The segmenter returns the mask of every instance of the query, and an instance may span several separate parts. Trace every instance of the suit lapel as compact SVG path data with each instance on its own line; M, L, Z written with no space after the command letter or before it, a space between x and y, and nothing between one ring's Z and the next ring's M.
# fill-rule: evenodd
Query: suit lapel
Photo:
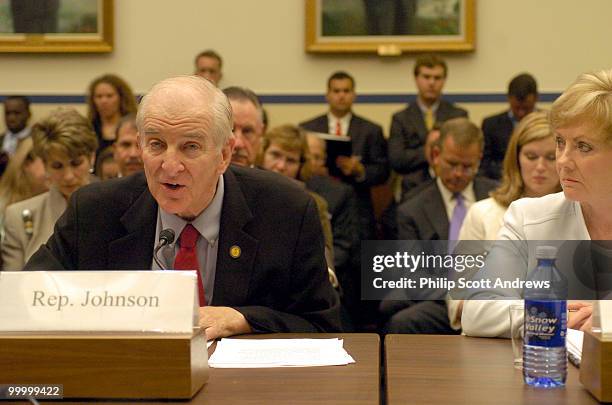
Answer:
M443 199L436 182L434 182L432 187L428 191L425 201L426 203L424 207L425 214L429 220L439 239L442 240L448 239L449 221Z
M313 128L316 132L325 133L325 134L329 133L329 124L327 115L323 115L316 119L316 120L313 126Z
M155 243L155 233L157 213L157 204L147 188L146 188L125 213L120 220L127 232L126 235L109 243L108 260L108 266L112 262L113 270L136 269L151 269L153 248Z
M234 306L243 304L247 297L259 241L243 230L244 226L252 219L252 215L238 180L229 168L224 175L225 191L220 223L220 234L215 277L214 292L212 305Z
M425 123L423 115L419 106L416 102L412 102L408 110L410 113L411 117L410 119L416 124L416 128L419 135L423 143L425 142L426 136L428 132Z
M360 122L353 113L350 121L348 131L348 135L350 136L351 140L352 155L363 156L365 151L365 144L366 138L361 130Z

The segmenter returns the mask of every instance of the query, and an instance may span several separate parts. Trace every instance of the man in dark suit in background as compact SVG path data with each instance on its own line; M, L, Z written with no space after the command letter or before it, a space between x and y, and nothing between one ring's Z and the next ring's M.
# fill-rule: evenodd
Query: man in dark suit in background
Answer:
M422 178L427 178L428 163L425 157L424 150L427 135L436 122L442 123L449 119L459 117L467 117L467 111L441 99L443 89L448 73L448 69L445 61L435 55L425 55L417 59L414 69L415 82L418 90L417 99L409 104L405 109L394 114L392 118L389 142L389 160L392 168L406 179L402 187L402 194L409 192L412 185L420 183Z
M442 125L439 140L432 149L433 161L436 168L437 177L421 189L419 193L399 206L397 218L399 231L399 240L457 240L462 223L468 209L474 202L488 197L489 191L496 187L496 183L490 179L476 177L483 148L483 135L479 128L466 118L455 118ZM445 301L413 301L395 302L389 301L382 304L381 309L387 316L391 317L385 329L390 333L438 333L451 334L456 332L450 327Z
M309 131L350 137L351 151L350 156L334 156L328 146L328 166L329 174L354 187L357 198L359 216L361 220L360 229L361 240L373 239L375 235L375 221L370 191L372 186L384 183L389 175L387 156L387 145L380 126L352 113L352 106L356 96L355 91L355 81L348 73L339 71L333 74L328 78L326 98L329 106L329 112L299 125Z
M498 114L483 119L482 128L484 135L485 144L483 157L480 169L480 173L484 176L494 179L500 179L502 171L503 162L509 139L517 123L524 117L535 110L538 97L537 83L534 77L527 73L523 73L513 78L510 82L508 88L508 102L511 108Z
M7 153L9 156L14 154L19 143L24 139L30 136L30 128L27 124L31 116L30 109L30 100L25 96L19 96L15 95L6 97L3 104L4 108L4 114L6 129L4 133L0 134L0 147L2 151Z
M73 194L68 208L56 225L55 232L26 265L26 269L135 270L158 268L153 262L153 251L161 231L170 227L179 239L161 251L161 261L166 268L197 270L200 305L200 326L205 328L208 339L252 332L310 332L339 330L339 300L328 279L322 232L314 201L302 190L276 174L229 165L236 140L232 133L232 112L227 97L209 81L195 76L184 76L165 80L155 85L142 101L137 116L138 136L145 172L113 181L96 183Z

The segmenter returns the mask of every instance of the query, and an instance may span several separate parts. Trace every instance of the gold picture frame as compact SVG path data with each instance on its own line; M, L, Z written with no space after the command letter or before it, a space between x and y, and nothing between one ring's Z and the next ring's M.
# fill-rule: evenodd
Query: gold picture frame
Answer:
M5 53L101 53L113 51L114 35L114 23L113 19L114 7L113 0L0 0L0 52Z
M398 55L405 52L469 52L475 49L475 0L305 0L306 28L305 48L308 53L377 53L381 55Z

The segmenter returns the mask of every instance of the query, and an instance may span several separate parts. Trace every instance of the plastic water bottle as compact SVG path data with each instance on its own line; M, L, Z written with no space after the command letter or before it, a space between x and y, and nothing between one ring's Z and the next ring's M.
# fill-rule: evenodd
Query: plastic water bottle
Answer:
M540 284L534 288L525 289L525 311L523 365L523 373L525 382L530 386L550 388L565 386L567 371L566 337L567 329L567 282L555 266L555 261L557 250L554 246L538 246L536 250L537 266L528 276L529 281ZM549 282L548 286L544 282Z

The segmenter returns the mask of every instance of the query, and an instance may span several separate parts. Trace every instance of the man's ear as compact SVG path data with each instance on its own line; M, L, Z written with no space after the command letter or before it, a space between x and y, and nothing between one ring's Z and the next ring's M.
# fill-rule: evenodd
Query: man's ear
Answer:
M432 160L435 165L438 165L439 163L439 159L441 152L440 147L437 145L433 145L431 150Z
M219 169L221 173L224 173L227 168L231 162L236 140L234 136L231 136L221 150L221 160L219 164Z

